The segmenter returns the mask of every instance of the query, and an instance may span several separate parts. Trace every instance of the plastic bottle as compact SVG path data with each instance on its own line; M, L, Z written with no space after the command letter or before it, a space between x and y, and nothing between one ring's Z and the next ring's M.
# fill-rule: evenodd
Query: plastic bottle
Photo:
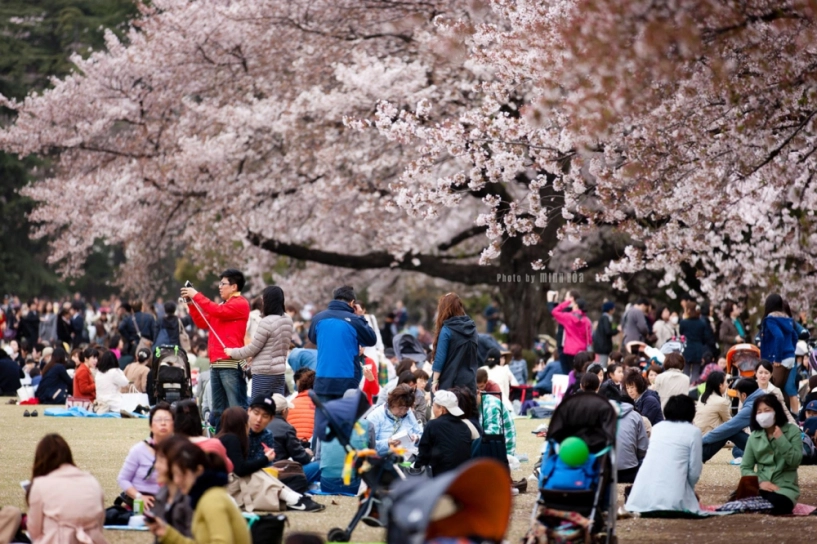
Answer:
M142 515L144 511L144 502L141 494L139 492L134 499L133 504L133 511L134 515Z

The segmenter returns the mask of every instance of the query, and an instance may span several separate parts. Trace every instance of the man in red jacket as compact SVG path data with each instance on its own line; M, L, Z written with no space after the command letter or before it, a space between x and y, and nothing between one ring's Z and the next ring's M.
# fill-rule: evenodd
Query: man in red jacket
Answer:
M192 301L189 307L190 316L197 327L210 330L208 341L208 352L211 364L210 377L213 421L217 421L224 410L233 406L248 407L247 396L247 387L244 375L245 362L232 359L226 355L224 348L239 348L244 346L244 341L250 309L249 303L240 293L245 284L245 277L239 270L229 269L220 274L219 291L220 298L225 302L218 304L210 300L192 287L181 288L181 296Z

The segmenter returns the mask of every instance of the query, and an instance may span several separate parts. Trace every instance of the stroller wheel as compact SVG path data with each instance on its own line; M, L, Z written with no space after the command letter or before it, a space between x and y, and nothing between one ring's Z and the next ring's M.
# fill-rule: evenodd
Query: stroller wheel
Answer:
M350 538L350 534L346 530L339 528L332 528L329 532L326 539L330 542L349 542Z

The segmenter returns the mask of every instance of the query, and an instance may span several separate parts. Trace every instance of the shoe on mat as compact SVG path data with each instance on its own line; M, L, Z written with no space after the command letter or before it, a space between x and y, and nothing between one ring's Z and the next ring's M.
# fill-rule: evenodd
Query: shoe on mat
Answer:
M294 505L287 505L287 509L299 511L310 512L319 512L324 510L325 506L312 500L312 499L307 496L302 496L298 502Z
M737 457L739 458L735 458L729 461L729 465L738 466L736 465L741 465L742 461L742 457Z
M31 417L38 417L38 412L36 409L31 413Z

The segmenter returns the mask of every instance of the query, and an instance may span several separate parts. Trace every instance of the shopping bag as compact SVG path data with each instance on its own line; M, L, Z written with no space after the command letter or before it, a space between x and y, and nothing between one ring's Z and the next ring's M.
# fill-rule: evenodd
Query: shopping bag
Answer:
M69 396L66 400L66 409L74 407L79 407L91 411L93 410L93 400L86 398Z
M30 399L34 397L35 393L33 386L27 385L29 386L22 386L17 390L17 394L20 401L25 401Z
M141 405L146 407L150 406L149 402L148 395L144 393L127 393L122 395L121 409L130 412L134 412L137 406Z

